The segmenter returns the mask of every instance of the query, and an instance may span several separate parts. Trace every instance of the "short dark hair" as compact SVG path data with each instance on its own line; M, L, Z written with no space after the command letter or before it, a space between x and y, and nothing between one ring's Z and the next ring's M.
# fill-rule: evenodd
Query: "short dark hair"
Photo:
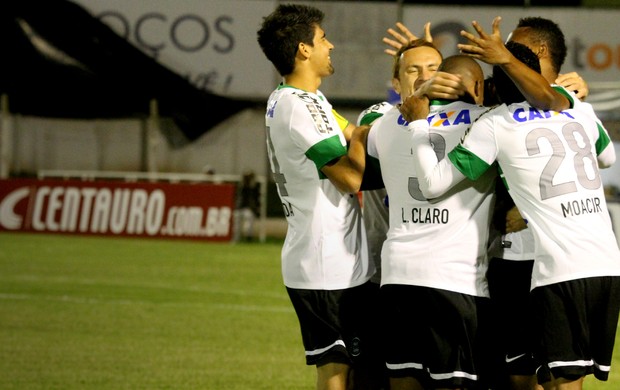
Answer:
M280 75L285 76L293 72L299 43L304 43L312 46L316 26L320 26L324 18L324 13L320 10L314 7L304 5L290 4L284 4L278 6L275 11L263 19L263 23L257 33L257 39L260 46L265 55L272 63L280 74Z
M484 78L483 70L478 62L471 57L460 54L456 54L448 57L444 59L438 69L440 71L456 75L460 75L465 85L480 85L480 89L483 86ZM468 91L458 99L461 101L472 104L476 104L476 98ZM477 93L483 94L485 92L478 89Z
M533 41L535 41L539 43L544 42L547 46L550 52L550 56L553 67L556 73L560 73L560 70L567 56L567 48L564 35L558 24L548 19L537 17L526 17L520 19L516 28L529 28L529 35Z
M493 83L495 87L496 96L501 103L510 104L526 100L521 92L511 79L500 66L496 65L493 68ZM539 58L531 49L524 45L513 41L506 42L506 48L519 60L539 74L541 71Z
M393 70L393 78L399 78L400 63L400 59L403 53L411 49L422 47L429 47L435 49L439 54L443 61L443 57L441 53L433 43L425 40L426 39L416 39L411 41L407 44L400 47L394 57Z

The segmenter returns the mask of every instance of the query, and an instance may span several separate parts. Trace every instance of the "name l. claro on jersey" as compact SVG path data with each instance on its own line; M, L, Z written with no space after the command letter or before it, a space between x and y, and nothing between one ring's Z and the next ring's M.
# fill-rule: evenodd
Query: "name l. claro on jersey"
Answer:
M449 221L449 209L416 207L411 209L407 208L401 208L402 223L411 223L434 224L447 224Z

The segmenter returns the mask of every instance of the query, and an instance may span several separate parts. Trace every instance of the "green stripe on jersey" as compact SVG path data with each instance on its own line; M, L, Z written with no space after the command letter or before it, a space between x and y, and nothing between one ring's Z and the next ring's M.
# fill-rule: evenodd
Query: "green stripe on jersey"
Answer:
M459 144L453 150L448 153L448 157L455 167L468 178L472 180L478 179L482 174L488 170L491 166L474 154Z
M347 154L347 149L342 144L338 135L333 136L325 139L312 146L305 154L308 158L314 162L317 168L320 178L323 179L327 177L321 172L321 168L328 163L333 160Z
M569 102L569 108L574 108L574 100L572 96L562 87L558 86L553 86L552 88L567 98Z
M599 155L608 145L611 141L607 133L603 127L598 123L597 124L597 125L599 133L599 137L595 144L596 150L597 155Z
M367 125L371 124L375 120L385 114L378 112L371 112L363 117L360 121L360 125Z

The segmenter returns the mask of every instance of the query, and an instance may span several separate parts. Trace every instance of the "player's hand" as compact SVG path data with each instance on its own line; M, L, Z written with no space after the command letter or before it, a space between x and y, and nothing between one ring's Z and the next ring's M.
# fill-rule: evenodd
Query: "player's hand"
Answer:
M587 84L583 78L579 76L579 74L575 72L571 72L566 74L560 74L556 80L555 79L555 84L559 85L571 91L575 92L576 96L581 100L585 100L589 93L589 89Z
M425 95L432 99L443 99L454 100L465 94L466 88L460 76L440 71L438 71L429 79L416 86L414 94L419 97Z
M405 45L414 40L418 39L418 37L412 33L403 23L397 22L396 27L401 31L399 32L392 28L389 28L387 31L394 39L385 36L382 40L384 43L391 47L383 51L390 56L395 56L400 48ZM432 36L430 32L430 22L427 22L424 27L425 35L424 39L429 42L432 42Z
M509 63L512 57L510 51L506 48L501 36L499 26L502 18L498 16L493 20L492 29L492 34L487 34L477 21L473 21L472 25L478 34L478 38L473 34L463 30L461 31L461 35L469 41L469 44L458 44L457 46L461 53L477 59L492 65L501 65Z
M411 95L404 99L402 104L398 107L401 113L406 121L411 122L421 119L426 119L429 113L429 98L425 95L419 96Z
M527 228L527 222L524 220L516 206L514 206L506 213L506 233L510 233L519 231Z

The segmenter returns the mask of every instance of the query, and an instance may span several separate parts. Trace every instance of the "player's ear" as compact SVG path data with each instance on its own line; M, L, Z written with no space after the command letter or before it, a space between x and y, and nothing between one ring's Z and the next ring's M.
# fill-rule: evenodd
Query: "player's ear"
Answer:
M484 99L484 84L483 80L477 80L475 81L474 90L474 97L477 104L482 104L482 103Z
M549 57L549 49L546 43L541 43L538 49L538 52L536 53L539 59L542 58Z
M401 87L400 82L398 78L392 78L391 82L392 84L392 86L395 92L399 95L401 94Z
M307 59L310 55L310 51L308 45L303 42L300 42L298 45L298 49L297 54L305 59Z

